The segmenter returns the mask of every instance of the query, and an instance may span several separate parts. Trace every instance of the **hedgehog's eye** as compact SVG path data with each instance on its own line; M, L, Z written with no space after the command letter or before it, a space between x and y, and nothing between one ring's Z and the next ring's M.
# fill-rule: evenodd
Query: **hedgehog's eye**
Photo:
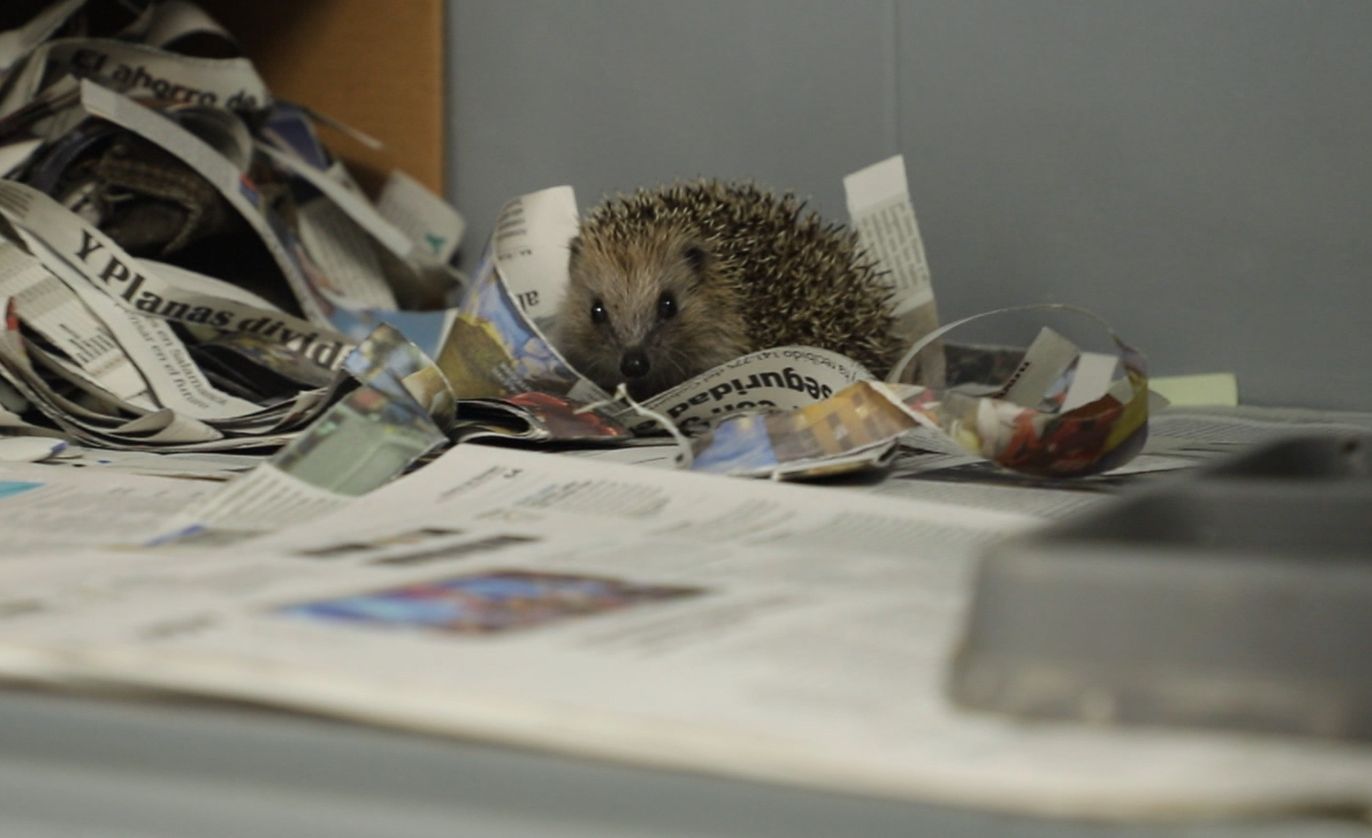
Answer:
M669 292L664 292L659 299L658 304L658 317L663 320L670 319L676 315L678 311L678 306L673 295Z
M603 302L598 299L593 301L590 311L590 317L593 323L602 324L608 321L608 312Z

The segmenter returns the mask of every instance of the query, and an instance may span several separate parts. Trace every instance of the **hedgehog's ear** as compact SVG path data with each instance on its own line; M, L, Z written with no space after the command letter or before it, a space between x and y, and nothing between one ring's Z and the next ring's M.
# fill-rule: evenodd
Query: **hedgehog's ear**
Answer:
M568 241L569 258L574 259L579 258L582 252L583 245L581 236L578 234Z
M699 275L703 273L709 264L710 260L710 254L702 245L692 242L685 246L681 256L693 272Z

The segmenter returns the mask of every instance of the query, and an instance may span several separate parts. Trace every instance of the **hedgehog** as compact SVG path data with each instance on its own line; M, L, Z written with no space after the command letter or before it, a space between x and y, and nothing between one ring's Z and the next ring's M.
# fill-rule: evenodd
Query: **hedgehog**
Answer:
M575 369L609 391L623 383L634 398L650 397L743 354L788 344L818 347L851 357L877 376L884 375L903 347L893 333L890 292L873 261L859 247L856 233L843 225L826 223L791 193L777 196L751 183L696 179L609 198L586 217L569 243L569 286L558 313L553 342Z

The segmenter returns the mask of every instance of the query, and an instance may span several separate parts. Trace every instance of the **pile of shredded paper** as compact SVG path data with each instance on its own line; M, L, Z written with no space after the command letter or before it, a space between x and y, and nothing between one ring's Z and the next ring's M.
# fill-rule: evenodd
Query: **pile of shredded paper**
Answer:
M852 359L809 347L772 347L726 364L638 405L604 392L568 365L547 339L567 280L566 244L577 228L576 198L568 186L521 196L506 204L472 279L453 269L464 221L450 206L405 174L395 171L376 196L368 196L319 139L320 125L345 130L299 104L276 100L229 33L189 2L109 3L96 16L82 0L53 3L0 41L0 431L11 437L44 437L104 448L169 452L276 451L271 460L229 488L245 495L352 496L372 490L447 446L482 437L568 445L629 445L669 431L680 448L677 465L721 473L800 477L879 467L899 444L956 445L1009 469L1051 477L1097 473L1125 462L1141 447L1147 429L1147 387L1142 358L1089 315L1075 314L1107 338L1107 352L1087 352L1048 327L1007 365L949 341L953 325L938 328L933 293L900 157L885 161L846 178L851 224L890 278L894 311L912 350L889 382L876 381Z

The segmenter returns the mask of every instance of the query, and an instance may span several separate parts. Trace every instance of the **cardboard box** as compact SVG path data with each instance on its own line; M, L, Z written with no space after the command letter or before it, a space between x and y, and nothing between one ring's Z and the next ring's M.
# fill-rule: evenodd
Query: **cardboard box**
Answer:
M377 152L338 131L324 129L324 142L346 162L365 188L375 189L392 168L401 168L439 194L444 194L444 0L278 0L197 0L201 6L238 38L275 96L307 106L383 141L387 148Z

